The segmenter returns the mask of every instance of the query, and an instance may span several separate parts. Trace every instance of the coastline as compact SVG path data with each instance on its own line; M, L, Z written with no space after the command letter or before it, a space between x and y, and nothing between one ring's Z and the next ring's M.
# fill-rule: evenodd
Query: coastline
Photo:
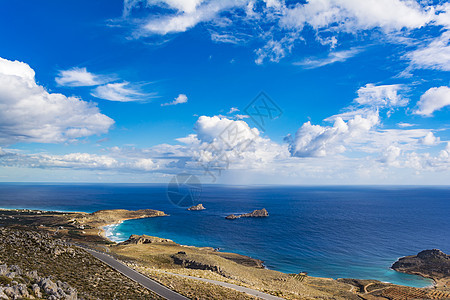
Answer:
M100 235L108 240L112 242L119 243L120 241L115 240L112 238L113 234L111 231L118 226L124 222L125 221L120 221L116 223L109 224L99 227L99 235Z
M66 214L71 214L91 217L89 221L84 224L88 224L97 225L92 229L96 230L95 235L113 244L116 244L121 242L114 239L114 229L125 221L130 220L147 218L159 216L169 216L165 213L152 210L147 210L149 211L157 212L160 214L150 216L144 213L135 213L140 211L114 210L101 210L93 213L81 212L67 212L51 210L52 211L15 208L9 208L2 211L37 211L49 213ZM421 276L421 274L416 274L414 275L433 280L431 284L425 287L432 287L436 286L436 281L432 278L425 276ZM183 245L177 244L183 247L200 249L205 248L214 249L211 247L202 247L187 245ZM273 271L282 273L287 275L287 273L275 270L271 270ZM131 214L135 215L128 215L124 217L122 213ZM324 277L310 277L313 278L326 278ZM119 212L119 215L114 214L114 212ZM241 255L236 253L231 253L235 255ZM252 258L246 255L250 260ZM109 216L113 213L113 217ZM391 285L393 283L387 282ZM147 211L145 210L139 210L142 211Z

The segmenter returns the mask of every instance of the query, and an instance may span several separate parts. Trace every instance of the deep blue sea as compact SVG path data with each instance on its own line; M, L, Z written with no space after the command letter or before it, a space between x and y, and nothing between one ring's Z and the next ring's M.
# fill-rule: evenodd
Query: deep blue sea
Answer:
M97 210L118 208L133 209L150 208L164 211L171 216L127 221L109 229L109 236L117 241L125 240L131 234L145 234L167 238L186 245L219 247L224 251L235 252L262 259L268 268L291 273L305 271L314 276L338 278L346 277L377 280L419 287L430 285L431 281L417 276L398 273L389 268L398 257L415 254L424 249L438 248L450 254L450 187L286 187L248 187L204 186L199 203L203 203L207 210L191 212L172 204L167 197L167 185L48 185L0 184L0 208L25 208L92 212ZM265 207L271 215L267 218L246 218L229 221L224 216L233 213L243 213Z

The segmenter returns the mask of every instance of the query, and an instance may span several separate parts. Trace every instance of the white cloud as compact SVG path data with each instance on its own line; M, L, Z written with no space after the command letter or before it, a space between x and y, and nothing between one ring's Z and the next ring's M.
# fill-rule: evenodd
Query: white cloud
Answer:
M232 107L227 114L231 114L235 112L239 112L240 110L236 107Z
M386 107L394 107L405 106L408 104L409 100L402 95L401 96L401 92L404 88L403 86L398 84L392 85L384 85L376 86L372 84L367 84L366 86L362 87L358 90L358 96L355 100L358 104L367 106Z
M212 1L204 2L204 4L199 6L200 2L187 4L181 4L182 1L169 1L160 1L150 4L165 4L170 6L178 11L172 15L153 18L142 26L140 34L142 35L155 34L166 35L166 34L182 32L194 27L199 23L211 21L216 17L218 13L234 6L237 1L230 0Z
M133 156L124 159L119 157L114 157L114 153L107 155L101 155L86 153L71 153L63 155L39 154L29 154L31 155L17 153L10 150L8 151L0 151L0 166L15 166L33 168L67 169L105 170L128 172L141 172L154 171L158 169L160 166L151 159Z
M105 115L101 114L95 105L74 97L67 97L61 94L47 92L44 87L37 85L34 70L26 63L0 58L0 144L10 144L18 142L58 143L92 135L106 133L115 121Z
M180 104L187 103L188 101L188 97L184 94L180 94L171 102L161 104L161 106L168 106Z
M428 90L421 96L420 100L417 104L418 108L414 113L420 115L430 117L434 112L439 110L445 107L450 105L450 88L445 86L435 87Z
M79 87L84 86L91 86L100 85L105 83L110 80L105 77L100 76L87 71L87 68L71 68L73 69L59 71L58 75L55 79L56 83L61 86Z
M203 0L124 0L124 9L125 15L128 15L134 8L142 3L146 3L147 6L157 5L169 7L177 10L181 12L191 13L195 11L199 4L205 1Z
M201 24L210 32L212 41L239 44L254 39L262 41L264 45L255 50L257 64L262 64L265 60L277 62L292 52L297 41L306 41L302 31L305 27L312 28L315 32L315 40L323 45L329 45L331 50L335 48L342 34L363 35L369 37L381 32L389 43L403 43L409 38L412 31L427 26L443 26L450 29L450 6L446 3L432 5L429 1L403 0L319 0L302 3L291 3L287 5L285 1L225 0L188 0L125 0L124 5L124 18L137 26L134 33L136 37L173 34L187 31ZM448 63L445 54L449 47L441 44L446 42L445 32L440 40L431 45L428 50L420 49L407 55L417 67L448 69ZM331 52L328 58L321 60L313 59L298 63L306 66L317 67L331 63L344 61L357 53L347 52ZM141 13L133 14L133 9L146 8L149 15L143 18ZM147 9L156 7L159 9Z
M282 21L285 26L297 27L302 28L307 24L317 30L325 28L336 28L340 30L352 33L362 30L377 28L387 32L396 30L420 28L434 19L433 10L424 8L415 1L387 0L367 0L363 1L355 0L323 0L321 1L311 1L304 5L298 4L295 8L288 10Z
M390 145L384 152L383 150L382 156L380 160L380 162L384 163L390 166L399 166L399 163L397 159L400 157L401 153L401 148L398 147L393 145Z
M294 63L294 65L297 65L302 66L307 69L310 69L317 68L338 62L344 62L350 58L353 57L358 54L362 51L360 48L352 48L354 49L339 51L332 52L325 58L320 59L314 58L310 58L303 60L304 61Z
M346 145L359 140L361 136L370 131L373 127L379 123L379 118L377 113L372 113L364 117L360 115L358 115L346 122L342 118L338 117L336 118L333 126L328 126L312 125L309 121L303 124L298 130L293 141L291 141L291 152L293 156L300 157L322 157L344 152L346 149Z
M0 148L0 165L11 168L32 168L68 170L97 170L105 174L159 174L164 177L183 172L187 172L201 176L204 183L211 179L207 170L214 173L217 178L238 184L249 183L339 183L353 184L384 183L421 183L442 183L440 179L450 172L449 143L437 154L423 152L427 148L439 146L439 138L434 136L433 145L425 140L431 140L429 130L382 129L376 111L363 115L355 115L346 122L337 118L333 126L322 126L305 123L299 130L298 139L288 144L279 144L261 136L257 129L242 121L235 121L222 117L199 117L194 128L194 133L176 140L183 144L163 144L144 149L132 147L114 147L102 150L103 155L84 153L71 153L63 155L37 154L24 154L20 151ZM429 178L417 177L423 172L428 172ZM289 144L292 152L297 145L298 153L289 153ZM220 178L217 167L224 169ZM241 146L245 141L245 147Z
M434 39L431 43L426 46L410 52L404 56L412 62L410 68L415 69L432 69L446 71L450 71L450 31L444 31L440 37Z
M402 128L404 128L416 126L416 124L413 124L405 122L400 122L396 124L398 125L398 126Z
M198 139L204 142L210 143L219 138L221 134L225 132L227 128L231 129L236 132L240 132L244 133L240 135L241 138L248 139L252 140L259 136L259 131L255 128L250 128L246 122L242 121L235 121L228 119L224 117L221 118L216 116L212 117L202 116L199 118L194 126ZM233 147L238 143L239 139L237 139L232 141Z
M156 94L144 93L140 91L139 87L134 86L128 82L121 82L119 83L111 83L104 85L96 87L91 94L93 96L101 99L120 102L124 102L143 101L156 97Z
M428 132L426 136L421 139L421 144L429 146L437 144L440 140L440 139L436 137L433 133L434 132Z

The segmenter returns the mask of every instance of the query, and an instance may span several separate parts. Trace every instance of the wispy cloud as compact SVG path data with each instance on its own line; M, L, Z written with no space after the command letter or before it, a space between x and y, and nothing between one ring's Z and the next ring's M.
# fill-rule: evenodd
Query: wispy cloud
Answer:
M344 62L350 58L355 56L363 51L363 49L359 48L354 48L347 50L331 52L327 57L323 58L308 58L304 60L299 62L295 62L294 65L302 66L307 69L312 69L321 67L332 64L338 62Z
M57 77L55 79L56 83L61 86L77 87L88 86L94 86L103 84L112 80L106 76L97 75L90 72L84 67L82 68L74 68L67 70L60 70Z
M187 103L188 99L188 97L184 94L180 94L171 102L161 104L161 106L168 106L180 104Z
M445 71L450 71L450 31L445 31L442 35L438 37L433 40L427 45L410 52L405 55L405 58L409 59L411 63L409 69L431 69Z
M111 101L124 102L128 102L143 101L158 97L156 93L146 93L142 92L140 86L131 84L125 81L124 82L114 83L110 83L105 85L99 86L92 91L91 95L98 98Z

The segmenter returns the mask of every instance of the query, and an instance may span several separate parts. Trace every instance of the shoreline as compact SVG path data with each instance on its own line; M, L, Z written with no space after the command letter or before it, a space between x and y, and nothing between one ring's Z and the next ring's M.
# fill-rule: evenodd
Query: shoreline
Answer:
M403 274L419 276L423 279L426 279L431 280L430 284L422 287L413 287L416 288L433 288L437 286L438 282L433 278L427 276L423 276L420 274L411 274L399 272L389 267L390 270ZM102 229L106 227L111 228L111 227L115 227L121 224L125 221L127 221L127 220L123 220L117 223L108 224L102 227ZM398 284L387 281L379 281L384 283L398 285L408 287L411 287L405 284ZM288 272L284 272L279 270L273 269L268 269L266 265L263 263L264 268L266 269L275 271L280 272L286 274L291 274ZM115 241L111 239L104 234L103 237L107 239L109 241L118 244L122 242ZM186 247L191 247L202 248L202 246L189 245L185 245L177 243L180 245ZM329 278L335 280L340 279L340 277L333 278L329 277L316 276L312 276L312 277L321 278ZM231 250L228 252L234 253L239 255L243 255L243 254L236 253L235 251ZM244 255L250 258L254 259L256 259L252 257L247 255ZM166 238L164 237L156 236L159 238ZM213 248L215 247L205 246L208 247ZM128 220L132 220L133 219L128 219Z
M147 215L139 215L135 216L116 219L112 222L105 222L105 220L92 220L93 223L97 223L94 228L98 231L98 236L104 239L109 242L116 244L123 242L124 241L116 241L111 238L111 234L107 234L108 231L113 231L115 227L116 227L123 223L124 221L136 219L141 219L159 216L169 216L161 211L162 214L149 216ZM35 209L23 208L0 208L0 211L13 211L36 212L54 213L65 214L80 214L88 216L95 216L95 214L108 213L115 211L124 211L132 213L145 210L130 211L122 209L111 209L100 210L92 213L86 212L59 211L53 210ZM432 284L417 288L431 288L436 287L437 283L435 279L419 274L408 274L418 276L424 279L432 280ZM201 248L208 248L215 249L212 247L204 247L188 245L184 245L178 244L178 245L186 247ZM401 286L410 287L409 285L403 284L397 284L387 281L382 281L387 283ZM236 253L232 249L230 253L231 253L248 257L249 259L255 259L249 256ZM272 270L278 272L285 274L290 274L290 273L277 270ZM319 277L311 276L314 278L327 278L325 277ZM264 264L264 268L268 269L267 268ZM336 280L340 278L333 278ZM396 272L398 271L391 269Z

